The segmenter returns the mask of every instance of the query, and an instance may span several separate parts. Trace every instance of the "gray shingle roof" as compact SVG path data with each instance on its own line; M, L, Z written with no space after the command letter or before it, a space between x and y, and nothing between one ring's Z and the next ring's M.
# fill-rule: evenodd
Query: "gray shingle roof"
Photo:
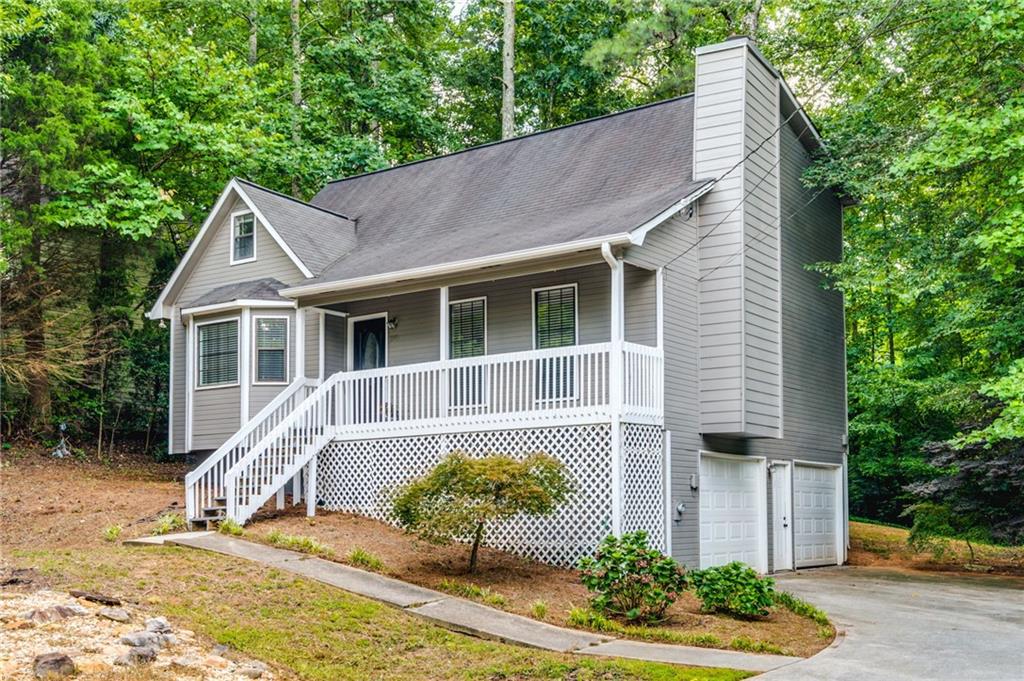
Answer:
M280 301L289 305L294 302L279 295L278 291L286 286L277 279L268 277L254 280L224 285L211 290L189 303L182 305L183 308L190 308L229 302L237 300L263 300Z
M355 223L337 211L315 206L236 177L245 193L301 261L315 274L320 273L331 262L352 249L356 244Z
M311 283L336 281L623 233L636 228L703 185L692 178L692 96L685 96L547 131L329 183L312 200L311 204L346 215L358 224L356 247L334 251L334 258Z

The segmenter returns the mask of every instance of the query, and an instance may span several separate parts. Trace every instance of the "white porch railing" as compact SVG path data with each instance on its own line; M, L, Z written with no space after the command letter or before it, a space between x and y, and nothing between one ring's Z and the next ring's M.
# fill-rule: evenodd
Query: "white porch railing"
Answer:
M261 438L241 453L223 476L228 517L244 523L271 496L306 465L329 440L404 436L427 432L491 430L605 421L618 408L623 419L646 423L662 422L662 351L628 342L621 346L622 362L612 362L613 344L604 343L431 362L332 375ZM612 374L615 364L622 368L621 405L613 405Z
M195 469L186 475L186 512L188 520L194 520L200 517L204 508L215 506L215 500L224 494L224 474L266 436L290 413L312 393L317 383L316 379L297 378Z

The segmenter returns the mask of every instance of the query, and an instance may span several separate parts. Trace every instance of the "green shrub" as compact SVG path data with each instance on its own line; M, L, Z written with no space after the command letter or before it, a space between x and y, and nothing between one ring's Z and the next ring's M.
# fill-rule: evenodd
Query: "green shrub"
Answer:
M735 561L728 564L689 573L688 578L702 604L702 609L707 612L722 612L743 617L768 616L770 607L775 603L774 581L769 578L762 578L751 568L743 563Z
M543 620L546 616L548 612L548 606L546 602L542 600L538 600L531 604L531 615L536 619Z
M710 648L721 648L725 645L716 635L708 633L693 634L655 627L623 624L610 619L601 614L585 608L572 608L566 621L568 626L623 636L636 639Z
M507 599L502 595L494 592L487 588L471 583L447 579L442 579L438 586L440 590L462 597L479 600L491 605L498 607L503 606L507 604Z
M425 475L410 482L398 490L393 505L393 514L399 525L423 539L436 543L445 543L458 539L471 538L472 546L469 561L469 572L476 571L478 553L486 523L518 515L536 516L551 514L571 494L571 486L561 462L543 453L532 454L522 459L496 454L480 458L472 458L462 452L452 452Z
M119 538L123 530L123 526L117 524L106 527L103 531L103 537L108 542L116 542Z
M175 513L165 513L157 519L153 532L156 535L162 535L185 530L186 524L184 518L179 514Z
M609 536L602 542L593 558L587 557L580 561L581 581L594 595L591 600L591 607L598 612L620 617L630 622L654 623L662 619L666 610L687 586L685 571L676 561L647 546L647 533L638 531L617 537Z
M383 571L385 567L383 561L379 558L371 553L359 547L354 547L348 554L346 558L347 562L354 566L359 567L378 572Z
M242 526L234 520L230 518L226 518L220 522L217 529L219 533L234 536L241 536L244 534L244 530Z
M795 596L786 592L776 591L774 595L775 602L796 614L810 619L821 626L830 627L831 624L827 616L823 611Z
M333 557L334 551L332 548L311 537L296 535L287 535L277 530L271 530L265 537L266 541L275 546L286 549L323 557Z

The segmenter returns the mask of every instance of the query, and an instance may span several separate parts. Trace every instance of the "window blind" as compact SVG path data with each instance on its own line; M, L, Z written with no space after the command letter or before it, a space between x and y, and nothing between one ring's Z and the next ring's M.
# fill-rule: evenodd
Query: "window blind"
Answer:
M485 328L486 322L485 299L476 300L455 302L450 305L449 325L450 355L452 359L485 355Z
M536 348L541 349L576 345L576 289L572 286L535 291L535 318Z
M199 365L198 376L200 386L237 383L238 377L238 323L236 319L222 322L198 326L198 361Z
M286 360L288 327L286 318L256 318L256 382L287 382L287 364Z

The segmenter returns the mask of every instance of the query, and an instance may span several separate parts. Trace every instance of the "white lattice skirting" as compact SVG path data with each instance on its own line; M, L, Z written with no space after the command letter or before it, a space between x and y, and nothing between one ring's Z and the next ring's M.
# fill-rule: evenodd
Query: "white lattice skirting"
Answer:
M318 494L326 510L347 511L391 522L389 494L405 481L424 473L452 450L479 456L494 452L522 455L544 451L563 462L574 482L575 495L551 516L535 518L520 516L486 528L485 544L552 564L566 566L575 564L581 556L592 554L599 541L612 531L611 443L610 428L608 423L560 427L427 435L411 437L331 442L318 455ZM659 426L624 425L623 438L623 529L647 529L654 545L664 548L663 458L661 449L662 435Z

